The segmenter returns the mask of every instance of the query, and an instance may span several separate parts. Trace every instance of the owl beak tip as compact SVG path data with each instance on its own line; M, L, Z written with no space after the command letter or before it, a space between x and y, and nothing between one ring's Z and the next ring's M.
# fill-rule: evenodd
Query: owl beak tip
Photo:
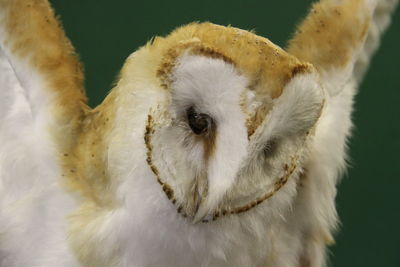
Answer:
M212 216L205 210L204 212L200 212L200 210L199 210L194 217L192 222L195 224L199 223L200 222L207 222L211 220L212 218Z
M206 222L213 220L213 217L212 206L208 198L201 202L199 207L193 219L193 223Z

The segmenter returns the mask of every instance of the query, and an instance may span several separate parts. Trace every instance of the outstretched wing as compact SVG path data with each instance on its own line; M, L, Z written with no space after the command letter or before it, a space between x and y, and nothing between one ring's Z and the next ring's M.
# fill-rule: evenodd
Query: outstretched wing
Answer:
M2 72L3 80L15 75L14 83L18 83L23 90L34 120L40 119L42 112L52 111L51 119L57 124L63 124L69 120L73 120L82 110L83 104L86 100L83 90L82 83L83 78L81 66L69 41L65 36L47 0L0 0L0 46L2 53L2 64L13 71ZM1 87L1 94L8 90L8 83ZM0 119L4 121L7 111L2 110Z
M386 30L390 24L391 20L391 15L396 9L399 0L379 0L370 21L370 25L368 33L366 39L356 60L354 65L352 78L359 84L360 84L367 70L372 57L379 46L381 38L383 34Z
M321 0L312 7L310 13L300 25L294 37L289 43L288 51L300 59L312 63L319 72L324 86L328 93L326 100L325 107L315 130L314 145L310 151L311 153L302 181L303 186L299 189L298 200L294 209L295 219L302 218L302 226L295 220L297 225L301 228L304 236L302 257L300 259L302 266L322 266L325 258L325 245L333 242L332 232L337 224L337 216L335 206L336 184L340 173L345 166L346 152L346 140L350 133L352 104L354 94L368 66L370 59L378 46L380 37L389 24L391 14L397 5L397 0Z
M289 43L288 52L294 55L300 59L311 63L319 70L331 95L335 95L339 93L349 81L355 82L359 84L368 66L370 60L378 46L382 35L390 23L391 18L391 14L394 10L399 0L323 0L313 6L309 15L299 26L294 37Z
M19 177L12 172L29 166L31 161L40 160L39 156L41 152L54 147L54 139L59 138L64 139L63 144L68 144L70 133L76 129L85 110L85 97L82 86L83 75L80 64L69 41L65 36L47 0L0 0L0 110L0 174L2 186L9 190L9 186L27 182L23 180L17 182L18 179L30 179L26 177ZM34 150L28 159L24 159L28 150Z
M56 246L52 245L55 239L60 238L63 217L71 200L65 195L60 187L60 170L58 159L63 148L60 144L67 146L73 142L73 131L77 130L86 108L86 98L82 89L83 79L82 70L71 45L60 26L47 0L0 0L0 238L0 266L31 266L33 259L40 259L48 263L37 262L37 266L51 266L52 261L40 255L44 250L53 250L58 253L64 253L60 259L65 257L66 248L62 242L55 242Z

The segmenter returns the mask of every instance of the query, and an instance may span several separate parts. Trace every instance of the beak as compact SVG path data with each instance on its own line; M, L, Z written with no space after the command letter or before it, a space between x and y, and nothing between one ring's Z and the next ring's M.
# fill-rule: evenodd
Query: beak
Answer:
M247 147L249 142L247 136L247 130L242 126L238 126L237 122L230 124L219 124L218 133L216 137L216 148L214 154L209 158L208 163L206 179L206 186L198 187L199 194L197 211L195 212L193 222L197 223L201 221L208 221L212 219L215 212L221 204L226 194L231 188L235 184L237 175L241 167L243 161L247 155Z
M208 203L207 198L202 202L201 202L199 207L193 219L193 223L206 222L210 221L213 219L214 213L209 210L210 203Z

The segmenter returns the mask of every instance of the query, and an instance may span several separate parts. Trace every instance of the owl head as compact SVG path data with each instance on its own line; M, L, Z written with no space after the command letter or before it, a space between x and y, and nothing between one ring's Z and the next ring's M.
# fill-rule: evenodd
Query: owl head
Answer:
M117 98L116 121L113 140L110 144L111 150L116 146L124 146L125 155L119 151L115 165L120 171L133 174L135 169L129 161L129 152L143 158L142 163L149 174L147 178L158 184L159 189L181 215L195 222L213 219L223 216L244 212L281 194L293 195L298 177L302 170L302 165L307 158L308 145L311 141L314 127L322 111L324 100L324 92L317 74L312 65L300 61L266 39L249 32L231 27L224 27L208 23L195 23L178 29L165 38L158 37L130 56L123 69L116 88ZM111 152L110 167L114 158Z

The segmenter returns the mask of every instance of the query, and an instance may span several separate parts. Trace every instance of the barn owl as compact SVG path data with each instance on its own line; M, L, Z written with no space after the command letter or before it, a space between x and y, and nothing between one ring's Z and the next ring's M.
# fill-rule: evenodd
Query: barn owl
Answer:
M0 266L234 266L313 267L324 266L326 246L332 243L338 219L334 202L338 177L345 167L345 148L351 125L352 98L396 6L398 0L322 0L314 5L285 50L266 39L244 30L207 23L194 23L178 28L166 37L156 37L127 58L116 85L101 105L94 109L88 108L82 83L83 75L73 48L57 21L47 0L0 0L0 225Z

